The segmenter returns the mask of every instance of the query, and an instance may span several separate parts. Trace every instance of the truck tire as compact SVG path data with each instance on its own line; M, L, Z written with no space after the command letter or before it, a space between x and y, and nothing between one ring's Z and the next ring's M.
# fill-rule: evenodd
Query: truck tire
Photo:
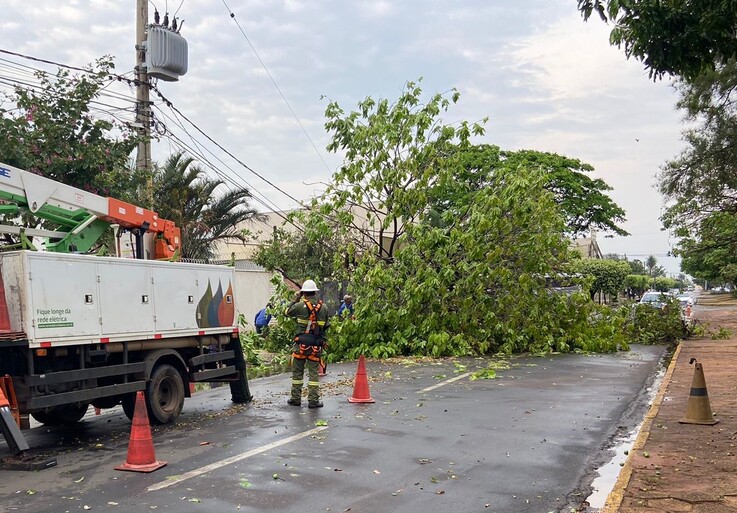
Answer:
M76 423L83 418L87 411L89 404L85 403L80 405L72 404L54 407L47 411L40 411L31 413L34 419L42 424L50 426L67 425L71 425Z
M185 393L184 383L181 375L176 368L168 364L159 364L154 369L146 388L145 398L149 416L149 423L154 424L166 424L174 422L181 412L183 408Z
M103 409L108 409L112 408L116 406L121 402L119 396L111 396L109 397L99 398L92 401L91 403L93 407Z
M121 405L124 412L127 418L132 421L134 416L135 405L136 399L136 392L135 392L124 395L121 400Z
M62 407L59 415L62 425L70 425L76 423L83 418L86 413L89 406L88 402L83 404L79 405L74 404L66 405Z
M58 418L54 415L53 411L37 411L29 413L36 421L40 423L48 426L59 425Z
M243 354L243 350L239 338L229 343L228 348L234 351L234 358L235 364L238 374L238 381L230 381L231 398L234 403L240 404L252 401L253 397L250 392L248 382L245 358Z

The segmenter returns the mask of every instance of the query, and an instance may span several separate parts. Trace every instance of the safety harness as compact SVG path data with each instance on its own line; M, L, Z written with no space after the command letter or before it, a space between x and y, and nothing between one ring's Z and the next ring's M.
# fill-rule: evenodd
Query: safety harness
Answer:
M307 359L319 362L323 343L322 332L325 322L317 320L317 314L323 306L322 300L319 300L315 306L306 298L302 299L309 312L309 319L297 319L297 323L305 325L305 330L294 337L293 357L299 359Z

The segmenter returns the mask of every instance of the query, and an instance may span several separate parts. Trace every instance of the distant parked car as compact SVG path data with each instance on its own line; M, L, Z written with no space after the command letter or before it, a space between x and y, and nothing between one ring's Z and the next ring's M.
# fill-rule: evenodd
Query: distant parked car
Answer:
M676 298L679 302L681 307L684 308L688 306L693 306L694 302L693 298L690 295L686 294L680 294L676 296Z
M664 293L656 291L649 291L644 293L640 300L640 304L646 304L655 308L660 309L664 307L668 300L668 296Z

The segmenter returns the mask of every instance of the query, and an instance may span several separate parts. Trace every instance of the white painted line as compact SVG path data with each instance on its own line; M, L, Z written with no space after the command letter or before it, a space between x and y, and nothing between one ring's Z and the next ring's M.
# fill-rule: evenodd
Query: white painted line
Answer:
M328 428L326 426L320 426L265 445L237 455L185 473L166 480L148 487L147 491L154 491L163 489L223 467L262 453L272 449L313 435Z
M431 391L436 389L440 387L462 379L471 375L472 374L468 372L441 382L437 384L418 391L418 393L423 393Z

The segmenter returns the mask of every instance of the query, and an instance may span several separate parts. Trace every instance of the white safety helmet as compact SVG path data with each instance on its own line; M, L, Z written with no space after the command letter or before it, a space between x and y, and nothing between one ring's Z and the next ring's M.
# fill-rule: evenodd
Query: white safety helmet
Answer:
M318 292L319 290L316 284L313 280L307 279L303 284L301 290L301 292Z

